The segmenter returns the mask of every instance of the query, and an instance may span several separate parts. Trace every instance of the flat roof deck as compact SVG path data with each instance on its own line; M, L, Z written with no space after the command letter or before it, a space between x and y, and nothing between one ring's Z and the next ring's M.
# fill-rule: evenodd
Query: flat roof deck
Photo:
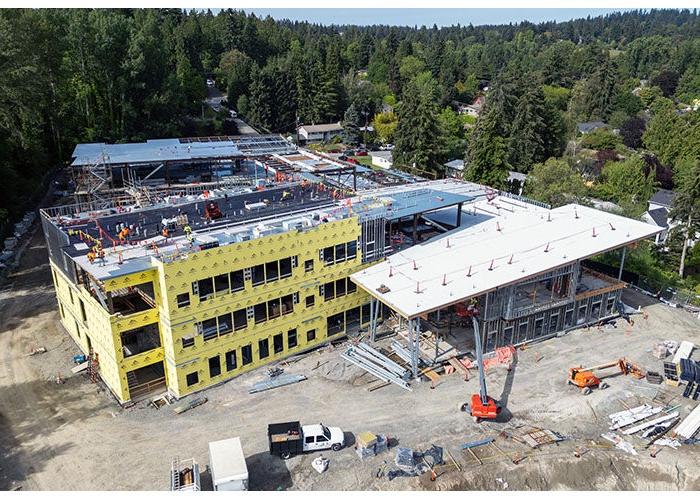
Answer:
M658 233L660 228L638 221L590 208L572 204L550 210L499 196L492 200L482 199L472 204L471 209L490 218L466 228L456 229L429 241L396 253L383 262L352 275L353 281L376 298L408 319L484 294L492 290L591 256L625 246Z
M107 144L103 143L86 143L76 145L72 155L74 159L71 165L75 167L99 164L114 165L155 163L165 161L188 161L228 159L254 155L281 153L295 151L296 147L279 136L232 136L202 139L198 138L189 138L152 139L139 143Z

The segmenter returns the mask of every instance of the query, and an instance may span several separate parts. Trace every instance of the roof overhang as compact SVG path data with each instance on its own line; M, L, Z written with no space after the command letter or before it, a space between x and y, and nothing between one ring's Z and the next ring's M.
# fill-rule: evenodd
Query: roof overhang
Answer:
M410 319L463 301L565 265L632 244L662 231L656 226L595 209L572 204L550 210L530 205L519 210L508 210L497 200L476 202L476 210L483 210L496 215L490 219L467 228L454 230L426 243L417 245L391 256L383 262L353 274L351 278L358 286L403 316ZM382 293L382 286L389 288Z

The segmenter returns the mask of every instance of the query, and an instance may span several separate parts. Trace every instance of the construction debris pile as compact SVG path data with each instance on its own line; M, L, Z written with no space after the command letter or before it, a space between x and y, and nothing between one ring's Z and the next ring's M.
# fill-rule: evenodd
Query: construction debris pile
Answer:
M415 451L410 448L401 447L397 448L395 459L395 464L397 469L389 471L387 476L390 481L397 477L412 477L421 475L426 472L430 471L432 480L436 479L435 467L444 463L443 458L443 448L433 445L429 449L423 452Z

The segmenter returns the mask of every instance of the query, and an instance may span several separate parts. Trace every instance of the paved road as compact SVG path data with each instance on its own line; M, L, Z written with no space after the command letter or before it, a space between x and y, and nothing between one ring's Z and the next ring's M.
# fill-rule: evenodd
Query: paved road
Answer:
M207 86L207 95L206 102L212 109L218 113L222 108L221 101L226 97L219 89L214 86ZM259 132L239 118L237 117L233 119L238 128L239 135L260 135Z

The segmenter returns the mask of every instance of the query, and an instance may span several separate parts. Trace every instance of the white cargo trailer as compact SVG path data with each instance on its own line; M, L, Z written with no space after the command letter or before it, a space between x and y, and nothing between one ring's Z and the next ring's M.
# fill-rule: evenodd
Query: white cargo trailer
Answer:
M214 491L244 491L248 489L248 472L244 454L242 449L240 437L237 437L209 443L209 455L211 474Z

